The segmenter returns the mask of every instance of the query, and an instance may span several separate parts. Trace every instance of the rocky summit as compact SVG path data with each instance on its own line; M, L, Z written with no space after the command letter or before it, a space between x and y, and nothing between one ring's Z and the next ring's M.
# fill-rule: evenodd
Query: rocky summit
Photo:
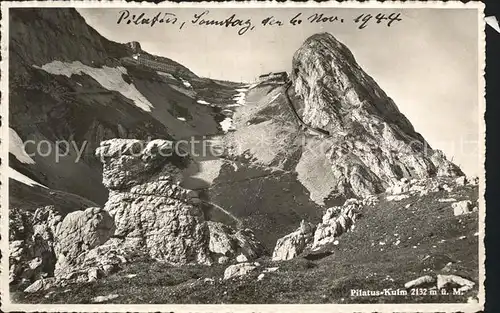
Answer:
M350 50L329 33L315 34L307 39L294 55L292 66L292 77L295 93L303 100L302 117L305 123L326 130L331 134L330 143L325 156L331 165L332 175L328 192L339 192L344 195L362 197L383 191L404 177L418 179L437 176L459 176L463 174L459 168L447 160L440 150L434 151L399 110L393 100L387 96L374 80L361 69Z
M185 65L144 51L139 42L118 43L108 40L87 24L76 10L66 8L18 9L10 13L9 77L10 101L9 264L11 292L16 301L31 303L89 303L93 302L136 303L356 303L376 300L349 298L348 290L417 287L453 289L457 284L464 293L456 298L439 295L431 301L462 301L476 296L479 283L477 251L478 239L478 179L467 176L440 151L430 147L392 100L358 64L352 51L330 33L319 33L309 37L288 61L290 73L266 74L254 83L229 82L198 76ZM39 142L47 143L58 155L33 153ZM178 142L196 138L197 144L178 147ZM387 296L389 302L420 300ZM209 145L221 153L199 154ZM22 142L32 140L25 152Z

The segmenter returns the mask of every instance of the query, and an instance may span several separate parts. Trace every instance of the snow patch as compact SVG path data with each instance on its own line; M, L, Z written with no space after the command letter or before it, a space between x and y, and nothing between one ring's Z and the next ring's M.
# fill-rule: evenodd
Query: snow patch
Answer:
M84 73L90 76L102 85L105 89L116 91L120 93L125 97L133 101L135 105L145 111L150 112L153 105L137 90L135 86L124 81L122 75L127 74L127 70L123 66L113 67L104 66L101 68L96 68L85 65L78 61L76 61L69 63L58 61L54 61L39 67L33 64L33 67L41 69L49 73L57 75L64 75L70 78L73 74L80 75Z
M15 130L9 127L9 152L15 156L18 161L25 164L35 164L35 161L28 155L24 149L24 144L22 140L18 135Z
M40 186L44 188L49 188L37 182L21 173L14 169L10 167L9 168L9 177L27 185L32 186L36 185Z
M210 103L209 103L204 100L200 100L202 99L198 100L197 99L197 103L205 105L210 105Z
M270 104L276 100L280 95L280 93L277 94L270 100L268 104Z
M235 90L239 92L232 98L235 101L238 106L245 105L246 101L246 91L247 93L248 89L237 89Z
M192 86L190 82L186 80L185 80L182 78L180 78L180 79L184 85L184 86L188 88L192 88Z
M175 85L171 84L169 84L170 87L179 92L193 99L195 98L197 93L194 90L190 89L186 89L182 87L179 87Z

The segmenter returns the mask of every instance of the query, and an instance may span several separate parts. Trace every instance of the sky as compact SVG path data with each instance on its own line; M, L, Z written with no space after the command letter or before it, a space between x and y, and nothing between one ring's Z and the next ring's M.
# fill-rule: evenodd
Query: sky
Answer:
M434 148L440 149L468 175L477 175L484 170L479 157L478 143L482 143L478 105L478 32L477 9L390 9L324 8L320 9L302 8L270 8L262 9L212 8L200 19L213 20L222 20L234 14L243 21L250 19L254 28L239 36L238 31L241 27L226 27L192 24L196 14L202 13L204 9L187 8L163 9L159 8L129 9L130 16L143 13L151 18L158 13L176 14L177 24L157 23L153 26L126 24L126 18L117 23L123 9L81 8L79 12L93 28L108 39L118 42L139 41L144 51L170 58L187 67L199 76L236 81L254 81L259 75L273 71L290 71L293 54L310 35L320 32L329 32L349 48L359 64L395 102L401 112L407 116L414 126ZM401 21L394 21L389 28L386 20L378 25L372 17L364 28L360 30L354 19L361 14L374 16L380 13L387 15L400 13ZM343 22L310 23L307 18L315 13L339 17ZM260 22L270 16L283 22L283 26L271 25L263 26ZM289 22L298 12L303 23L292 26Z

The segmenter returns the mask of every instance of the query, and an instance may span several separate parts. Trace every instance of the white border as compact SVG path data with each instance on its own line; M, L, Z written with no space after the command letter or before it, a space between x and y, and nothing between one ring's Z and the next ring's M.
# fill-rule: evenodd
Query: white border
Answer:
M8 196L9 192L7 171L9 138L8 131L8 105L9 101L8 82L8 60L9 8L35 7L116 8L287 8L402 8L463 9L478 9L478 99L479 106L478 115L480 128L479 141L484 143L479 148L480 156L480 167L484 169L479 178L479 264L479 304L457 303L389 304L321 304L307 305L303 304L247 305L206 305L202 304L192 305L153 305L85 304L20 304L11 302L9 291L8 253L2 253L2 266L0 286L2 299L1 307L2 311L20 311L31 312L35 311L58 312L149 312L153 311L196 312L271 312L283 311L292 312L404 312L434 312L438 311L451 312L457 311L468 312L476 312L484 309L485 293L484 289L485 269L484 225L486 216L484 195L485 189L485 135L486 128L484 118L485 106L485 81L483 75L485 64L485 39L484 4L480 2L470 2L466 4L459 2L442 2L438 1L428 2L381 2L372 1L360 3L355 1L319 3L271 3L267 2L223 3L206 2L202 3L161 3L157 5L153 3L128 3L124 1L88 1L40 2L35 1L15 2L1 2L2 19L1 24L1 79L0 83L1 93L0 116L2 116L2 124L0 130L0 156L3 161L0 167L1 230L1 244L2 252L8 251Z

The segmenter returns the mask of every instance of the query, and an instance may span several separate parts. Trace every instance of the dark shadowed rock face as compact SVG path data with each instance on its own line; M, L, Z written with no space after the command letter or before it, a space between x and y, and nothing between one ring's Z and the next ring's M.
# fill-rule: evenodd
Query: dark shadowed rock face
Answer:
M403 177L412 178L422 178L440 175L462 175L460 169L448 161L440 151L432 150L422 136L416 132L410 122L398 109L394 102L381 89L372 78L363 71L348 48L327 32L310 36L294 55L293 62L292 76L295 92L303 100L302 117L305 123L329 131L332 136L331 148L325 152L330 162L334 178L338 185L337 192L350 193L355 196L363 196L382 191Z

